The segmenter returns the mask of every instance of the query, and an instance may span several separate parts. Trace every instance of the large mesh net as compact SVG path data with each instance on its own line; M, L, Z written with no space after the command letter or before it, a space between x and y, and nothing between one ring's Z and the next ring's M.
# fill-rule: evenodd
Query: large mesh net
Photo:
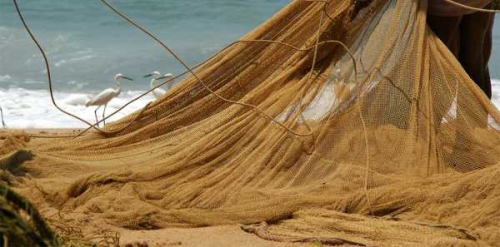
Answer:
M362 244L393 244L449 246L454 243L465 245L494 245L500 243L500 191L498 157L500 153L499 112L469 77L455 58L426 25L427 0L378 0L368 1L334 0L327 2L297 0L243 38L206 61L161 99L142 111L107 126L108 136L90 132L75 139L35 139L26 145L37 157L26 166L33 178L23 182L19 189L42 207L77 212L106 220L116 226L132 229L152 229L168 227L194 227L214 225L268 223L245 230L280 240L296 241L321 236L325 241L340 238Z

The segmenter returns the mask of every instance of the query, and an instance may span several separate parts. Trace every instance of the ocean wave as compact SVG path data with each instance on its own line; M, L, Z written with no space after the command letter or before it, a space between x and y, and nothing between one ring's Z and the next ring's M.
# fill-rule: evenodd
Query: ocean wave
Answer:
M60 67L62 65L66 64L81 61L85 61L94 58L94 56L92 55L84 55L84 56L72 58L70 59L63 59L59 61L54 63L55 68L56 67Z
M29 80L25 80L24 79L23 84L31 85L29 84L42 84L46 82L42 81L39 81L28 79Z
M0 90L0 105L4 111L5 121L9 128L77 128L88 127L85 123L68 116L62 113L53 106L48 91L44 90L29 90L22 88L11 88L4 90ZM55 97L56 101L61 108L78 116L91 123L95 123L95 118L94 113L95 107L85 107L85 102L95 94L57 92L55 92ZM106 111L107 115L115 111L131 100L144 93L140 91L125 91L117 98L112 100L108 106ZM111 118L107 122L115 121L135 111L139 110L154 99L151 95L147 95L128 106ZM99 118L103 117L100 109L99 114Z
M8 89L0 89L0 106L3 108L6 122L10 128L78 128L87 127L86 124L72 118L60 112L52 105L49 93L45 90L28 90L24 88L12 87ZM56 103L64 109L84 119L89 122L94 123L95 119L94 113L95 107L85 107L85 103L96 93L79 93L57 92L55 94ZM121 107L131 100L143 93L143 91L123 91L119 97L112 100L109 104L106 112L109 114ZM113 116L108 122L115 121L135 111L139 110L154 99L152 95L149 94L128 106L122 111ZM500 80L492 79L493 93L492 101L497 108L500 107ZM0 80L9 80L11 76L5 75L0 75ZM71 81L67 84L83 84L75 81Z
M0 82L6 82L12 79L13 78L9 75L0 75Z

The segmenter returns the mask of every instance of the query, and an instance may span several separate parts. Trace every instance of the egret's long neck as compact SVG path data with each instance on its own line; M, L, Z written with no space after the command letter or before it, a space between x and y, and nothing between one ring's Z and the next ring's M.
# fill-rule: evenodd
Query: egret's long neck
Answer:
M152 78L154 79L151 79L150 84L150 88L156 87L155 86L155 84L156 78Z
M117 84L117 89L115 89L115 93L118 94L120 94L121 90L121 86L119 82L119 79L118 79L116 80L115 81L116 86Z

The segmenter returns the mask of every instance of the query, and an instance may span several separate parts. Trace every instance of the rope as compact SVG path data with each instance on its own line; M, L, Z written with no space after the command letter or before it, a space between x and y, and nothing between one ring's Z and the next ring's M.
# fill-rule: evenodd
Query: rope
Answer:
M240 43L268 43L281 45L286 46L299 52L305 52L309 51L315 47L300 48L280 41L266 40L239 40L235 41L223 48L218 52L209 57L208 59L196 65L192 68L193 70L198 68L217 56L224 52L230 48ZM142 98L154 90L160 87L189 73L189 71L186 71L172 78L161 83L154 87L149 89L135 98L125 104L119 108L114 112L110 114L103 119L92 125L95 126L113 116L129 105ZM340 41L334 40L327 40L319 43L318 46L330 44L335 44L339 45L347 52L351 59L353 63L353 67L356 75L358 72L358 70L354 55L345 44ZM89 127L83 131L86 132L93 127ZM153 109L159 105L155 105L150 108Z
M309 51L314 48L316 56L318 47L325 44L335 44L339 45L348 53L352 60L355 72L357 75L357 65L353 54L345 44L337 40L333 40L318 42L315 46L302 49L283 42L270 40L241 40L233 42L203 62L198 64L192 68L190 68L170 49L161 41L152 34L137 24L117 10L104 0L101 0L104 4L115 12L159 43L183 65L188 70L183 73L156 86L150 89L127 103L108 116L94 124L92 124L74 115L63 110L56 104L53 96L52 83L49 63L44 51L26 24L17 6L17 0L13 0L15 4L21 19L31 37L40 50L44 58L46 64L49 84L49 90L51 94L51 98L54 105L63 112L84 122L91 126L74 136L57 136L59 137L50 136L32 135L32 137L41 138L68 138L81 136L84 133L91 129L96 129L100 135L108 136L116 133L122 131L133 124L147 109L150 104L143 108L139 114L129 123L124 127L112 132L107 131L97 128L97 125L102 122L115 115L129 105L143 97L154 90L190 72L211 94L228 103L236 104L252 108L265 117L281 126L291 133L297 136L308 136L312 135L312 132L305 134L298 133L276 120L254 105L226 99L215 92L211 89L195 74L193 70L201 66L216 56L220 55L222 52L239 43L252 43L254 42L278 44L286 46L297 51L304 52Z
M223 48L218 52L209 57L208 59L196 65L192 68L193 70L198 68L206 63L215 57L219 55L231 47L240 43L266 43L277 44L281 45L286 46L299 52L305 52L309 51L315 47L299 48L289 44L280 41L266 40L239 40L235 41ZM154 90L160 87L189 73L189 71L186 71L172 78L161 83L154 87L149 89L135 98L131 100L119 108L115 111L93 125L94 126L113 116L129 105L140 99L148 94ZM353 63L353 67L356 75L358 71L354 55L345 44L339 41L335 40L327 40L319 43L318 46L330 44L336 44L341 46L349 55ZM93 127L90 127L86 129L83 131L86 132ZM150 108L153 109L159 105L155 105Z
M50 136L40 135L32 134L28 134L28 137L32 138L47 139L56 139L69 138L73 138L76 136L74 135L54 135Z
M104 4L121 17L145 33L157 42L171 54L178 62L182 64L184 68L190 72L203 86L207 90L218 98L225 102L239 105L248 107L253 109L271 121L276 123L293 134L297 136L308 136L312 135L312 132L307 134L301 134L294 131L288 127L273 118L257 107L253 105L246 103L230 100L225 98L214 91L207 86L204 81L199 78L197 74L172 50L160 40L151 33L141 26L126 16L118 10L105 1L107 0L101 0Z
M358 90L358 97L357 108L360 118L363 129L364 138L366 153L365 151L366 159L365 179L364 182L364 191L367 201L369 211L373 215L372 205L369 196L369 187L368 189L369 178L371 167L370 169L371 163L370 156L369 141L366 123L364 116L362 112L361 103L362 102L361 97L361 90ZM313 2L324 2L325 4L323 8L323 13L332 21L336 21L327 13L327 8L330 3L330 0L307 0ZM355 66L355 82L357 81L357 69ZM356 65L355 60L354 60L354 64ZM352 58L354 59L354 55Z
M358 111L363 129L364 135L366 159L365 181L364 182L364 192L367 200L368 208L371 214L373 215L372 207L371 202L369 196L369 189L368 187L371 165L370 155L369 142L367 131L366 122L362 112L361 105L361 94L359 89L358 96L358 100L357 104L358 106Z
M492 13L500 13L500 10L488 9L478 8L470 6L460 3L456 2L453 0L443 0L449 4L453 5L457 7L465 9L479 12Z
M251 108L263 116L267 118L271 121L277 124L286 130L294 135L303 137L312 135L312 132L305 134L298 133L276 120L272 117L267 114L262 110L255 106L247 103L236 101L230 100L225 98L214 91L200 78L198 76L178 55L153 34L138 24L128 17L112 6L105 0L101 0L102 3L128 22L134 26L139 29L159 44L171 54L178 62L182 64L184 68L200 82L206 90L221 100L228 103L239 105ZM348 50L347 46L343 45L347 50ZM352 57L355 63L353 55ZM158 86L163 85L162 83ZM272 40L268 42L273 42ZM290 47L294 46L288 45ZM154 90L154 88L149 90ZM340 43L340 41L336 41ZM298 48L295 50L299 50ZM353 54L349 52L351 55Z
M314 47L314 51L312 63L310 72L309 73L306 83L307 86L310 80L311 82L313 79L312 77L315 69L318 50L318 45L320 41L321 35L321 28L323 25L324 11L322 11L318 27L317 35ZM307 128L308 128L309 132L312 132L312 129L305 118L303 114L303 107L302 105L305 92L303 91L301 92L299 103L299 110L300 116L304 123Z
M103 133L103 131L93 125L85 120L73 114L66 111L60 107L58 105L55 100L53 93L52 79L50 67L48 59L43 49L34 35L31 31L24 18L22 14L18 5L17 0L13 0L16 10L22 22L24 27L33 41L36 45L41 53L44 60L47 72L47 76L49 87L49 89L51 100L53 104L58 110L67 115L83 122L95 129L100 133Z
M5 128L6 126L5 121L4 123L4 118L3 111L2 107L0 107L0 111L1 119L2 127Z
M52 103L57 109L65 114L70 116L83 122L90 126L90 127L76 135L53 136L33 135L29 135L30 137L37 138L75 138L80 136L87 131L91 129L96 129L100 135L108 136L124 130L126 128L130 126L136 120L141 117L143 112L147 109L150 104L149 102L136 117L128 124L122 128L118 130L112 131L105 131L98 128L97 124L112 116L109 116L94 125L81 118L73 114L66 111L57 105L53 93L52 79L50 67L48 59L45 52L34 35L31 31L24 18L18 5L17 0L13 0L17 12L26 30L31 38L38 48L41 53L44 60L47 72L47 77L49 86L49 90ZM117 113L125 107L123 107L113 113L113 115ZM2 118L2 123L5 127L3 120L3 109L1 112ZM164 84L172 80L174 79L168 80L159 86ZM157 87L153 88L154 90L160 86Z
M108 137L109 136L120 132L124 130L130 126L135 122L141 118L143 113L147 110L152 103L153 102L149 102L146 106L141 109L141 110L128 124L117 130L109 131L103 131L104 135L104 136ZM75 138L76 138L82 135L92 128L87 128L74 137Z

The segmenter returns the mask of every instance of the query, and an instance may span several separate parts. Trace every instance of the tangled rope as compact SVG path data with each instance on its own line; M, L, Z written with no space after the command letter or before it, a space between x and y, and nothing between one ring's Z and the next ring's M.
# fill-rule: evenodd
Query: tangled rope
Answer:
M478 8L470 6L460 3L457 2L453 0L443 0L446 2L457 7L465 9L479 12L492 13L500 13L500 10L490 9L488 9Z
M171 54L199 83L207 90L212 94L224 102L243 106L252 108L253 109L263 116L267 118L271 121L279 125L294 135L299 136L310 136L314 133L310 132L306 134L302 134L298 133L276 120L271 116L266 113L254 105L242 102L230 100L225 98L211 89L180 57L171 49L163 42L150 32L143 27L138 24L130 18L112 6L105 0L101 0L102 3L128 22L134 26L139 29L159 44Z
M242 102L230 100L225 98L214 91L193 71L193 68L191 68L171 49L163 42L153 34L111 5L105 0L101 0L102 3L128 22L143 32L158 43L172 55L194 78L198 80L201 85L212 94L221 100L228 103L239 105L251 108L261 115L273 122L277 124L286 130L290 133L296 136L304 137L313 135L313 131L309 131L309 133L303 134L296 132L275 119L254 105ZM268 40L245 40L244 42L264 42L275 43L285 45L299 51L304 50L299 48L283 42ZM353 61L356 72L357 74L356 62L352 52L350 52L346 45L339 41L333 40L328 43L335 43L339 44L348 52L351 57ZM306 49L308 51L314 48L316 54L319 42L319 36L318 38L318 43L313 47ZM157 88L166 83L165 82L153 88L147 91L149 92ZM226 47L221 51L213 55L215 56L219 54L223 51L229 47ZM315 59L313 59L313 70L314 68ZM211 59L205 60L207 61Z
M228 103L249 107L253 109L266 118L282 127L295 136L305 137L313 134L306 121L304 121L309 129L309 133L305 134L298 133L273 118L257 107L247 103L230 100L225 98L214 91L199 78L193 70L202 65L214 57L219 55L227 49L238 43L251 42L259 42L280 44L291 48L297 51L308 51L314 48L314 54L316 58L318 46L325 44L339 44L351 57L356 75L357 73L357 68L355 59L353 55L344 43L334 40L319 42L319 35L315 46L303 49L291 45L280 41L264 40L244 40L236 41L227 46L217 53L216 53L208 59L192 68L189 67L177 54L151 33L123 14L104 0L101 0L105 5L133 25L145 33L157 42L178 60L187 70L187 71L176 77L166 81L148 90L134 99L128 102L111 114L94 124L92 124L81 118L73 114L66 111L58 106L54 98L53 91L51 71L48 59L45 52L34 35L31 31L24 18L17 3L17 0L13 0L15 6L19 16L25 28L40 51L43 57L47 71L47 75L51 100L54 106L60 111L68 115L85 123L90 126L75 136L59 136L56 138L76 137L80 136L84 133L91 129L95 129L100 135L108 136L122 131L133 124L133 122L139 119L141 114L148 108L150 104L143 108L137 117L133 119L131 123L127 124L126 127L111 132L103 130L97 127L99 123L104 121L116 114L132 103L143 97L154 90L190 72L211 94ZM44 138L46 136L37 135L31 137ZM310 71L314 70L315 59L313 59L313 65ZM328 14L324 7L324 12L333 20ZM47 138L55 138L52 136L47 136ZM310 80L312 71L309 75Z
M173 56L187 71L178 76L162 83L148 90L134 99L128 102L123 106L97 123L92 124L79 117L64 110L58 106L54 98L51 73L48 59L43 49L29 28L17 4L17 0L13 0L15 6L19 16L25 28L36 45L42 54L47 70L47 77L49 84L49 90L52 102L57 109L62 112L89 125L89 127L73 137L78 137L85 133L91 129L95 129L100 135L109 136L122 131L129 127L141 118L144 112L150 108L151 103L149 103L127 124L118 130L110 131L105 131L97 127L98 124L111 117L132 103L143 97L154 90L173 80L189 73L208 91L214 96L227 103L248 107L255 111L260 115L277 124L291 134L296 136L303 137L312 136L313 132L302 113L302 103L305 91L301 91L299 106L299 114L308 129L308 133L299 133L277 120L256 106L248 103L227 99L210 88L193 70L197 68L216 56L238 43L253 42L269 43L283 45L295 50L305 52L314 49L314 52L311 69L308 75L307 81L312 80L312 76L315 68L318 51L320 46L326 44L336 44L341 46L352 59L355 75L357 78L358 72L356 61L354 55L345 44L337 40L332 40L320 42L321 30L323 23L323 19L325 15L332 21L335 20L327 13L327 8L331 1L308 1L311 2L318 2L324 4L322 13L319 24L316 40L314 46L306 48L300 48L283 42L270 40L242 40L236 41L227 46L203 62L191 68L171 49L163 42L150 32L122 13L111 5L105 0L101 0L102 3L122 18L143 32L159 44ZM364 133L366 149L366 163L365 190L370 209L371 205L368 194L368 184L370 165L369 146L366 123L364 119L361 107L361 93L358 91L358 110ZM454 2L450 0L444 0L448 2Z
M304 48L300 48L284 42L271 40L238 40L231 43L222 49L218 52L214 54L204 61L192 67L191 70L197 69L212 59L221 54L232 47L240 43L267 43L281 45L291 48L298 52L307 52L316 47L314 46ZM156 85L125 104L112 113L107 116L92 126L84 130L84 133L91 129L95 126L113 116L131 104L142 98L156 89L162 87L162 86L187 74L191 71L186 71L174 77ZM357 75L358 74L358 70L356 62L354 55L344 43L340 41L336 40L326 40L318 43L318 47L324 45L333 44L340 45L346 52L350 57L353 63L353 69ZM226 102L230 103L239 104L245 104L252 107L258 108L250 104L242 103L236 101L228 100ZM201 84L206 86L209 92L213 92L218 95L205 84ZM266 114L267 117L274 121L276 121L272 117ZM311 135L302 135L297 133L297 136L309 136ZM155 105L150 108L153 109L159 105ZM283 125L279 121L278 124Z

